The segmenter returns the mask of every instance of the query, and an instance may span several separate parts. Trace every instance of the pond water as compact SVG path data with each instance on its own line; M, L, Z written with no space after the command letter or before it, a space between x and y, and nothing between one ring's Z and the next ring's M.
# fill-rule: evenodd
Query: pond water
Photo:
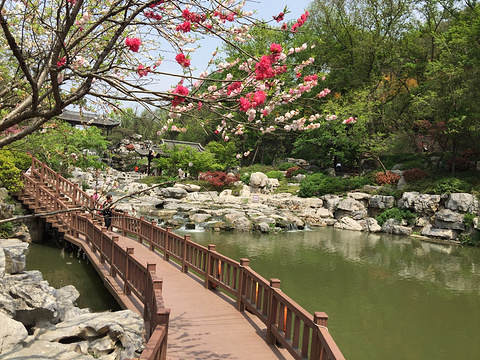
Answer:
M48 281L50 285L55 288L60 288L67 285L74 285L76 289L80 292L80 296L77 302L77 306L81 308L89 308L95 312L110 310L115 311L121 309L117 302L106 288L94 268L84 256L77 251L62 249L58 248L50 238L44 243L36 243L30 244L29 250L26 259L26 266L27 270L37 270L41 271L43 275L43 279Z
M338 230L328 227L312 231L292 232L274 235L235 233L190 233L193 240L203 245L215 244L217 251L237 261L241 258L249 258L251 267L267 279L278 277L281 281L281 289L311 313L324 310L329 316L328 327L333 337L347 359L372 360L437 359L479 359L480 350L480 249L430 243L407 237L382 234L370 234Z

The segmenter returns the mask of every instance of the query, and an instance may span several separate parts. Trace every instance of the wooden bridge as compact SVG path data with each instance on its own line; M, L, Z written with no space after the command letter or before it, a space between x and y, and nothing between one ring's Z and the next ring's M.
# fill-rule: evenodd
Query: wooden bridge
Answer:
M327 329L327 315L321 311L311 315L280 290L280 279L266 280L249 267L249 259L241 259L237 262L216 252L214 244L206 247L194 243L188 234L182 237L171 232L171 228L164 229L142 217L137 218L124 213L113 213L112 224L116 232L108 231L94 214L95 204L93 199L76 186L33 157L31 171L23 176L24 188L18 196L23 203L36 213L42 214L46 221L63 234L65 239L77 245L86 253L107 287L121 306L141 314L144 318L146 346L140 358L144 360L229 359L291 359L340 360L344 358Z

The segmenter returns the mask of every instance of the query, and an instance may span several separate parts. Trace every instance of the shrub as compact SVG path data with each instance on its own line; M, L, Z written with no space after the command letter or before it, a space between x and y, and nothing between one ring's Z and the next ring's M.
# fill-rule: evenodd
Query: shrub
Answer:
M11 152L7 151L2 151L0 154L0 186L5 187L8 191L13 192L19 191L22 188L23 184L20 179L21 179L21 170L16 167L14 158Z
M213 188L221 189L237 181L239 181L240 177L239 175L227 174L225 172L217 171L213 172L207 171L209 172L201 173L199 175L199 180L208 182Z
M292 174L298 170L303 169L297 166L293 166L295 167L292 167L286 170L285 176L286 178L290 178L294 175Z
M360 188L371 182L368 176L364 177L354 177L348 178L334 177L330 177L320 173L309 175L301 182L298 196L303 197L320 196L328 194L337 194L346 192L350 190Z
M458 171L466 171L470 169L471 165L470 161L468 158L460 157L456 157L455 160L455 170ZM447 162L447 166L448 170L451 170L452 166L452 161L450 160Z
M298 169L294 171L292 171L291 175L292 177L297 175L300 174L307 174L307 171L305 169L301 168ZM288 170L287 171L288 173Z
M406 220L409 224L412 223L417 216L416 214L408 210L401 209L397 208L390 208L392 209L388 209L379 215L375 218L380 226L381 226L389 219L395 219L399 221Z
M415 168L411 169L408 169L403 172L403 176L406 182L412 182L429 177L429 175L426 171L419 168Z
M464 216L464 222L466 226L472 226L473 224L473 220L476 216L475 214L467 213L465 213Z
M471 188L471 185L464 181L459 179L453 178L447 178L436 183L432 190L433 194L441 194L445 193L447 194L454 193L458 193L469 192Z
M280 165L278 168L280 171L287 171L288 169L296 166L295 164L287 162L281 164Z
M12 235L14 227L13 223L11 222L8 222L0 224L0 238L7 238Z
M381 172L377 172L375 175L375 183L379 185L383 185L388 184L392 185L397 183L400 178L400 176L390 171L387 171L387 173Z
M476 246L480 245L480 235L478 231L477 231L472 234L467 234L463 233L458 236L458 240L462 243L462 245L472 246Z
M249 173L243 173L240 177L240 179L244 184L249 185L251 174Z
M265 174L268 178L274 178L279 180L279 181L284 178L284 175L282 171L270 171Z

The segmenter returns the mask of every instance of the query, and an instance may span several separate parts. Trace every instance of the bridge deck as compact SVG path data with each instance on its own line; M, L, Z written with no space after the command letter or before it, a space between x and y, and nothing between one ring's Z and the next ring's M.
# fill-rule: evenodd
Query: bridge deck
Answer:
M135 255L145 263L156 263L156 273L159 278L163 278L163 297L166 307L171 309L169 326L167 360L180 360L193 359L197 360L236 359L292 359L291 355L285 350L267 344L265 340L266 330L264 324L255 317L246 312L240 312L236 310L233 300L221 292L206 289L201 281L193 275L181 273L181 267L171 261L164 261L162 256L157 252L150 251L147 246L134 240L120 235L119 244L123 247L133 247ZM98 253L94 254L87 246L85 249L97 269L102 273L105 280L113 284L118 296L131 308L141 312L141 308L133 295L126 297L123 293L123 285L115 278L110 277L108 271L100 261ZM76 242L74 238L67 235L68 239Z

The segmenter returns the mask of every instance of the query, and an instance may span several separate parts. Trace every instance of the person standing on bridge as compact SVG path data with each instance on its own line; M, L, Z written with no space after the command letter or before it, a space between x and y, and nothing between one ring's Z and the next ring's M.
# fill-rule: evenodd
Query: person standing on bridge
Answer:
M104 217L105 228L106 226L107 230L111 230L110 229L112 218L112 211L115 207L115 205L111 205L112 201L113 203L113 198L111 194L106 195L106 201L103 203L102 208L102 213Z

